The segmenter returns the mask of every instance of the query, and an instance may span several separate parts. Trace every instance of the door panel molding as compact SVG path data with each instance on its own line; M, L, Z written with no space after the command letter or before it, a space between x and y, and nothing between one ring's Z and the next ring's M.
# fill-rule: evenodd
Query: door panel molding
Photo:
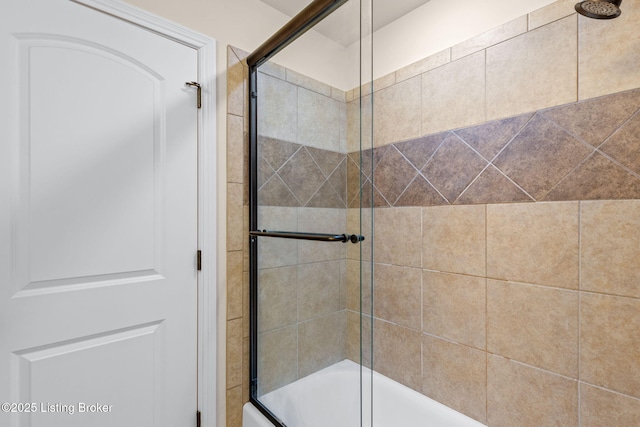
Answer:
M202 270L197 272L198 278L198 406L202 416L202 426L211 427L216 426L217 388L217 356L216 349L217 331L216 327L217 321L217 276L216 259L217 214L216 195L217 190L216 167L216 43L214 39L117 0L70 0L140 26L196 50L198 54L198 81L202 86L202 108L198 110L198 247L202 252Z
M112 417L120 418L111 420L115 424L124 422L131 413L148 412L151 420L154 414L162 414L164 410L159 399L165 386L161 372L166 368L162 351L157 351L165 344L165 330L162 320L126 328L33 348L16 351L11 355L13 392L11 397L13 402L30 402L53 384L66 381L67 388L81 387L92 389L91 384L98 384L91 392L94 404L101 394L100 384L108 380L118 382L129 395L144 395L144 400L133 403L126 397L124 392L114 400L109 400L107 412L113 412ZM41 424L47 416L46 412L56 412L47 408L48 404L41 402L37 411L18 414L19 425ZM66 405L56 418L60 422L72 422L80 413L79 403L67 398L63 393L58 401ZM134 352L136 356L134 368L124 372L117 368L117 362L129 357ZM65 364L84 368L86 372L78 379L65 376ZM99 347L111 347L109 360L100 359ZM69 411L78 411L77 415Z
M21 106L17 124L20 128L20 138L16 138L14 152L18 153L20 161L14 163L19 170L12 172L13 180L12 201L15 214L11 236L12 279L17 297L39 295L60 291L46 288L62 287L66 290L76 290L94 287L129 283L137 278L141 280L154 280L162 277L164 254L163 230L165 226L161 208L164 203L164 179L166 143L164 130L166 118L162 107L164 87L161 76L133 58L106 46L71 37L42 33L14 34L14 51L17 55L16 63L19 67L18 80L14 85L19 88L18 98L12 103ZM153 118L153 141L145 141L152 144L154 154L153 169L153 195L154 217L148 251L152 262L138 262L130 261L111 271L101 269L89 271L83 266L80 273L65 277L35 274L29 266L42 264L32 260L39 253L46 253L48 258L54 251L29 240L40 233L26 231L34 229L34 215L42 209L30 209L34 201L33 186L43 182L35 182L30 165L38 146L34 147L34 142L50 146L49 141L34 141L34 136L29 131L34 107L41 111L54 110L53 106L42 107L39 101L32 103L32 98L38 96L34 89L34 78L31 68L34 59L50 50L60 49L62 53L86 54L123 67L145 81L149 81L151 92L148 102L153 102L156 113ZM91 103L92 99L86 96L85 90L90 90L92 76L85 81L77 81L78 87L83 89L77 92L79 109L86 108L86 103L80 102L84 99ZM54 201L59 204L59 198L46 192L39 191L46 194L45 201L40 196L36 201L48 205ZM65 67L65 61L58 61L51 66ZM74 179L64 186L73 186ZM73 263L78 263L78 257L74 256ZM41 216L50 217L50 213L46 212ZM105 135L109 128L99 132ZM144 225L143 221L135 227ZM87 74L85 69L82 74Z

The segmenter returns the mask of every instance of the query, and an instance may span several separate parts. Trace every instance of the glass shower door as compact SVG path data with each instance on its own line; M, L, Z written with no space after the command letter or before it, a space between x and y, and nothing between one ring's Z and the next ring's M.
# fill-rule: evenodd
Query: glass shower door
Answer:
M370 403L363 405L363 395L370 400L370 380L363 381L363 363L371 364L370 323L363 308L370 305L370 255L371 235L366 206L371 185L362 174L362 147L371 148L370 132L364 133L363 118L362 64L361 2L350 0L276 56L252 69L252 173L250 198L251 216L251 401L275 424L297 427L314 426L356 427L370 423ZM307 45L319 45L306 68Z

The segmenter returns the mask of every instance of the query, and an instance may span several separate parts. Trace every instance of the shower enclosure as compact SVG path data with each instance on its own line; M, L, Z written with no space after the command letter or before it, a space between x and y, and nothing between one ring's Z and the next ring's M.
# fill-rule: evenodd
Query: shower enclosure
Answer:
M371 359L370 321L366 321L361 305L371 293L371 254L372 236L370 183L364 183L359 173L362 163L372 162L361 154L366 150L371 151L371 103L365 92L371 83L370 5L365 1L353 0L313 2L263 45L247 58L250 72L250 221L251 401L275 425L297 425L280 394L299 380L349 359L356 373L338 393L332 396L308 396L310 400L322 401L328 409L348 405L353 419L328 421L331 425L361 425L361 400L371 392L362 390L364 372L358 367ZM336 47L327 54L295 51L295 42L299 38L319 36L306 31L317 25L316 29L329 33ZM309 56L311 65L324 69L319 74L329 76L330 84L282 65L278 61L289 51Z
M251 135L250 166L251 405L268 424L252 424L253 414L245 412L245 427L284 425L291 427L424 427L561 425L568 427L639 425L640 421L640 265L640 26L640 0L628 0L615 19L596 19L576 13L574 2L538 0L511 3L520 9L478 32L470 39L437 46L450 28L478 24L486 3L467 2L465 8L454 8L447 0L431 0L373 32L369 2L317 0L247 59L250 70ZM506 12L497 8L485 20Z

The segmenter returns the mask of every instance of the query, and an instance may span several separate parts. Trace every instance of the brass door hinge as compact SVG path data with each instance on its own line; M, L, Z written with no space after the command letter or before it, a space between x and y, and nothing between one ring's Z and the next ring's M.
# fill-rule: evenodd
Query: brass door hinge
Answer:
M202 93L202 88L200 84L196 82L186 82L186 85L197 88L197 108L200 109L202 105L201 97Z
M199 250L197 252L197 270L200 271L202 270L202 252L203 251Z
M197 426L195 427L201 427L201 412L199 411L197 411L196 422L197 420Z

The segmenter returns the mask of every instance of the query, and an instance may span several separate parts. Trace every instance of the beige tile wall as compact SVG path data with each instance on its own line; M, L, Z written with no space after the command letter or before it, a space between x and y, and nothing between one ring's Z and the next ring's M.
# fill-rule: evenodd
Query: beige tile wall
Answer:
M229 47L227 51L228 75L227 84L227 256L227 290L226 365L226 409L227 427L242 427L242 405L249 400L249 381L248 276L248 219L246 175L247 168L245 155L248 151L248 141L246 111L247 89L246 85L247 67L242 61L248 54Z
M346 246L342 244L331 244L282 239L265 239L260 242L259 254L258 373L258 397L346 358L347 333ZM258 83L262 94L258 99L260 135L306 146L313 153L323 156L317 149L346 154L347 135L346 130L347 119L346 94L325 84L269 62L259 75ZM265 206L259 208L258 229L300 231L315 233L342 233L347 231L347 212L345 208ZM293 192L305 186L305 174L310 175L310 169L306 167L290 183ZM346 189L346 178L343 177L342 187ZM308 156L310 163L319 161Z
M490 205L376 208L373 319L365 316L361 324L373 323L374 369L493 427L498 426L632 426L640 420L640 324L640 267L640 202L636 200L587 201ZM375 81L374 146L381 147L413 138L640 87L640 26L640 0L631 0L623 5L623 19L599 22L576 15L573 1L562 0ZM370 313L369 294L360 292L358 280L348 280L348 328L353 331L361 322L356 309ZM576 118L566 125L587 137L605 130L608 124ZM358 337L354 331L348 335L347 354L353 358ZM355 102L348 102L349 120L355 116ZM422 101L420 106L414 99L418 80ZM348 262L348 273L360 267L355 261ZM634 162L634 153L626 153L623 161ZM347 101L355 100L356 89L347 94ZM347 147L354 151L358 148L350 137ZM414 122L419 108L420 130ZM414 304L419 288L421 305ZM383 179L393 179L393 173L384 175ZM593 47L604 46L606 53Z
M261 136L300 144L311 147L337 152L346 153L347 135L347 116L346 93L330 86L270 62L261 66L258 75L258 84L261 95L258 99L259 120L258 127Z
M259 381L258 395L262 395L346 358L347 316L347 275L346 246L340 243L331 244L282 239L265 239L260 246L259 259L264 261L259 266L259 311L258 315L259 335ZM334 233L345 229L347 211L343 209L272 207L265 206L260 208L259 229L269 229L326 233Z
M346 259L339 267L344 280L337 291L338 305L349 310L323 315L328 309L313 306L319 323L301 327L288 319L272 320L286 325L264 333L265 346L275 342L287 349L279 360L268 361L278 373L271 380L285 383L298 377L290 369L328 363L333 359L304 337L307 330L344 326L347 342L321 336L322 348L342 348L350 358L370 364L369 332L374 325L376 369L491 426L576 425L579 417L583 426L632 426L640 423L640 386L636 383L640 357L638 271L638 201L613 201L513 205L514 212L497 205L379 209L376 213L376 273L375 321L357 312L371 313L371 291L360 287L360 267L365 285L372 274L358 262L360 251L347 246ZM538 11L388 75L376 82L376 112L375 131L377 147L442 129L466 126L527 111L640 87L640 40L637 36L640 13L640 0L625 0L622 17L612 21L594 21L575 15L572 1L560 0ZM247 54L231 47L228 51L227 160L228 169L227 276L227 426L241 426L241 405L248 400L248 334L247 165L246 67L240 62ZM271 66L266 79L297 85L347 105L336 112L348 124L359 119L356 90L343 94L291 71ZM359 134L347 124L321 141L311 132L310 144L334 144L346 153L359 149ZM317 126L317 122L302 123L285 109L290 127L276 130L287 138L301 126ZM454 114L442 116L446 126L430 117L441 103L454 105ZM443 86L457 94L462 76L466 76L470 96L450 96ZM294 100L327 109L328 98L317 103L305 92ZM360 213L348 208L345 219L349 226L359 225ZM298 269L290 261L274 259L269 267ZM363 117L363 138L367 139L372 117ZM371 246L363 246L363 259L371 259ZM363 212L363 224L370 222L370 212ZM273 248L275 255L286 253L286 248ZM371 103L371 96L364 96L365 107ZM556 74L543 68L549 62ZM388 124L383 117L397 118Z
M640 40L638 36L640 17L640 0L626 0L620 17L614 20L596 20L579 16L574 9L575 1L559 0L543 8L394 72L375 81L374 143L377 147L441 131L454 129L512 116L519 114L623 91L640 87ZM349 118L354 117L358 106L354 90L347 93ZM350 138L348 142L349 151L358 150L355 138Z
M578 24L579 34L579 90L578 95L580 99L586 99L614 92L640 87L638 72L640 61L638 54L640 47L640 40L638 36L640 17L640 0L627 0L621 7L623 11L622 15L614 20L615 27L605 25L606 20L580 19ZM597 43L598 49L592 49Z
M601 425L625 427L640 417L640 297L637 292L640 254L639 236L640 201L634 200L563 202L413 208L380 208L375 211L376 241L384 237L377 230L396 229L400 217L413 232L405 234L406 250L398 249L392 258L385 253L387 246L376 243L374 270L374 369L490 426L530 426L553 425L570 426L598 425L599 420L614 420ZM434 254L445 254L461 262L434 262ZM422 256L418 266L411 250L417 245ZM478 268L466 268L477 263Z
M325 245L282 239L266 239L261 243L259 262L259 357L258 370L260 380L258 394L263 394L346 358L347 325L346 244ZM227 409L227 427L241 426L241 406L249 397L248 359L249 355L248 252L248 172L247 168L248 134L246 95L247 83L246 53L233 48L228 48L228 110L227 243ZM346 153L346 93L271 63L262 67L259 82L265 95L260 97L261 121L259 125L263 135L330 151ZM325 233L346 232L347 209L261 206L258 228Z

